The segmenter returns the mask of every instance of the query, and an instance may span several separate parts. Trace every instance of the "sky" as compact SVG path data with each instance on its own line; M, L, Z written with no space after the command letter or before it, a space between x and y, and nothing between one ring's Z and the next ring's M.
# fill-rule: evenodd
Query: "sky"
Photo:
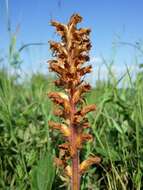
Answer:
M79 13L83 17L83 21L78 27L87 27L91 29L91 36L92 48L90 54L92 64L95 69L102 64L104 58L109 63L113 60L118 71L116 72L122 71L125 65L126 64L134 68L135 59L137 52L134 48L123 45L119 45L121 41L126 42L134 43L140 40L143 40L143 0L0 0L0 54L7 55L10 41L10 35L8 31L8 17L10 22L11 34L16 33L16 48L19 49L23 44L30 43L37 43L41 42L46 44L42 46L32 46L23 50L21 54L23 62L22 66L23 70L28 71L32 70L34 71L45 70L49 67L46 62L51 57L51 53L47 44L50 39L51 40L57 40L54 28L50 26L50 20L53 19L65 23L67 23L70 17L74 13Z

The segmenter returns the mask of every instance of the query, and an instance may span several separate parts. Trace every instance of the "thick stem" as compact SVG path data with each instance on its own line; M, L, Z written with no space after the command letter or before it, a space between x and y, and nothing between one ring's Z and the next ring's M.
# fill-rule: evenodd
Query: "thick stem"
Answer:
M71 99L70 104L71 102L71 109L72 107L71 112L70 122L71 132L71 145L73 153L71 165L72 170L71 185L71 190L80 190L80 182L79 165L79 149L78 151L76 143L77 141L78 131L76 127L77 126L74 126L73 122L73 118L76 111L76 107L74 103L73 102L72 98L74 90L71 90Z
M74 157L72 159L72 171L71 186L71 190L80 190L80 182L79 167L79 153L77 150L76 153Z

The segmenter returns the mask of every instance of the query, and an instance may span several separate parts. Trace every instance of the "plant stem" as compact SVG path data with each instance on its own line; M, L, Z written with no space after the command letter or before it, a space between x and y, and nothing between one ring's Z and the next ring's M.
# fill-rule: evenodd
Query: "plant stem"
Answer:
M79 190L80 188L80 181L79 168L78 170L79 164L79 153L77 150L76 153L74 157L72 159L72 171L71 186L71 190Z
M79 150L77 148L76 144L78 135L78 131L76 127L73 123L74 113L75 115L76 110L76 106L73 102L73 99L74 89L71 89L71 94L70 92L71 100L70 99L71 106L72 110L71 108L70 124L72 125L70 125L71 129L71 147L73 152L74 152L73 154L71 166L72 170L71 185L71 190L80 190L80 182L79 165Z

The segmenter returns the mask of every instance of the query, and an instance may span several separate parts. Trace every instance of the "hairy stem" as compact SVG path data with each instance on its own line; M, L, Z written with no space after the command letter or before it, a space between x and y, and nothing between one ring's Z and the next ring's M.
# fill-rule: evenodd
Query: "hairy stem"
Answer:
M73 123L73 121L74 115L76 111L76 107L74 103L73 104L73 99L74 89L71 89L71 94L70 92L71 99L70 104L71 102L71 109L72 107L71 111L70 122L71 126L70 124L71 130L71 146L73 151L74 149L74 151L71 164L72 171L71 184L71 190L80 190L80 183L79 166L79 152L76 146L76 142L78 134L78 131L76 127Z
M79 153L77 150L73 158L72 159L72 171L71 186L71 190L80 190L80 183L79 168L78 170L79 164Z

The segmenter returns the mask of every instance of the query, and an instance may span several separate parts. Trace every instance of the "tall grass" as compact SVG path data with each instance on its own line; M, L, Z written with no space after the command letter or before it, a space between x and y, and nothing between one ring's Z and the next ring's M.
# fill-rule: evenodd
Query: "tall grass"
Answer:
M33 75L30 81L25 80L22 84L18 84L13 76L8 76L6 70L1 70L0 79L0 189L32 189L37 188L42 189L50 187L48 180L50 181L53 189L64 189L63 183L58 175L59 170L55 171L54 166L50 163L55 151L58 151L56 147L62 139L55 133L51 133L48 127L47 121L52 117L51 112L51 104L48 100L47 96L47 92L52 90L54 87L52 86L51 79L46 77L41 74ZM109 74L108 81L98 81L98 85L94 89L91 94L87 95L86 100L89 103L96 103L97 107L97 112L94 114L89 114L88 116L92 129L91 131L96 140L92 144L88 143L81 154L81 159L85 159L90 152L100 155L102 162L99 167L92 167L82 178L81 190L91 189L100 190L104 189L113 190L122 190L134 189L139 190L143 188L142 176L143 170L143 147L142 149L143 142L142 138L143 122L142 116L143 114L143 75L141 71L133 82L132 80L132 87L128 88L123 86L119 88L116 84L116 77L113 79ZM50 176L48 173L44 175L40 168L47 167L47 172L51 171ZM33 183L36 184L43 179L45 186L39 185L33 187ZM47 165L45 162L44 156L47 156Z
M39 160L43 159L44 167L48 167L47 171L49 176L49 181L52 183L53 174L54 170L52 158L52 152L50 144L49 135L49 131L47 123L50 116L50 112L49 108L50 104L47 100L46 94L47 88L45 84L45 80L48 80L44 76L38 75L32 77L30 82L25 82L25 84L16 84L13 78L9 77L5 71L1 71L0 80L0 132L0 155L0 187L3 189L9 188L10 189L26 189L30 188L33 180L31 174L41 176L41 174L35 174L36 171L41 172L40 169L35 169L34 166L38 165ZM49 154L46 165L44 158L45 155L47 159L47 153ZM53 170L51 174L48 172L51 170ZM40 160L40 166L43 167ZM33 174L32 170L33 168L35 171ZM46 181L48 180L46 177ZM42 183L42 181L39 182Z

